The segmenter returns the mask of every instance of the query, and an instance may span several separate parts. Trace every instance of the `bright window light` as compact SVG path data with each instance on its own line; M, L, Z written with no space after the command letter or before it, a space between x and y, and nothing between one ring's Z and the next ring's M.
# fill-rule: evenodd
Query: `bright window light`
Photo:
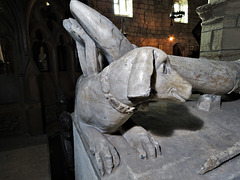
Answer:
M48 2L46 2L46 6L50 6L50 3Z
M185 13L185 15L181 18L175 18L174 21L177 22L184 23L188 23L188 0L175 0L174 5L174 12L184 11Z
M114 4L114 14L118 16L131 17L133 17L133 0L113 0Z

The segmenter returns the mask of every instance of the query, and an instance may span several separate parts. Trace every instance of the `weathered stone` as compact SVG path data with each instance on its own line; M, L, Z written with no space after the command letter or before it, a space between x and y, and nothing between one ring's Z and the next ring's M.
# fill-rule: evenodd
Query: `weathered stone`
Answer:
M211 111L215 109L219 109L220 107L221 100L221 96L219 96L206 94L201 96L200 97L197 103L197 108L204 111Z
M226 30L225 28L223 32L223 36L222 38L224 42L222 45L222 49L229 49L229 50L233 49L237 50L235 49L240 49L240 28L229 28L231 29L226 28Z
M237 16L233 17L228 17L224 18L224 27L236 27L237 21Z
M223 29L223 22L221 21L217 23L209 23L211 22L202 24L202 33L204 33L210 31Z
M184 102L191 95L191 86L189 82L198 90L213 93L230 93L239 89L239 70L240 66L239 62L234 62L230 63L196 59L184 58L179 62L180 58L176 58L168 56L162 51L156 48L148 47L136 48L125 39L119 30L106 19L89 7L75 0L72 0L70 8L81 28L74 32L73 26L66 28L77 42L85 44L89 41L84 38L86 34L93 40L92 46L81 46L78 50L79 57L82 68L87 68L87 66L82 66L81 61L88 62L90 57L87 53L91 51L92 57L97 57L98 51L103 53L104 57L111 57L108 61L110 64L99 72L89 73L87 72L79 78L76 87L76 96L75 107L73 115L76 139L75 148L76 153L84 155L83 161L79 158L76 162L76 171L83 173L80 169L86 168L88 179L100 178L105 179L144 179L148 178L153 179L158 179L160 174L162 179L174 178L178 173L179 175L177 166L181 166L181 179L199 179L200 177L193 178L196 174L192 174L193 170L188 171L189 164L188 159L196 166L203 157L197 159L191 159L191 156L182 156L181 152L170 164L169 159L171 159L178 143L182 144L184 140L182 135L179 141L174 141L171 148L166 151L165 161L158 161L161 153L159 144L152 135L142 127L134 125L129 126L129 119L138 108L147 106L149 102L166 99L180 102ZM209 110L216 109L217 105L215 97L210 103L205 103ZM109 135L119 130L122 134L119 139ZM143 166L135 166L141 163L143 159L149 159L149 165ZM153 37L149 37L149 43L159 43ZM96 72L97 59L92 65ZM197 129L202 128L202 123L198 123ZM76 174L77 179L83 178L80 174ZM129 152L135 149L134 156ZM213 34L209 31L208 35L212 38ZM182 73L183 79L177 72L177 71ZM211 41L207 46L210 50ZM152 163L158 163L154 167ZM129 47L126 52L125 46ZM139 157L134 159L138 153ZM96 50L92 52L92 47ZM189 79L188 83L185 79ZM176 70L171 67L176 67Z
M108 136L109 141L115 146L119 153L121 158L120 165L109 174L98 178L102 180L111 180L115 179L120 180L194 180L234 180L240 177L239 169L240 163L240 157L238 156L225 163L211 171L203 175L198 174L201 167L211 156L217 156L226 150L231 149L239 140L240 135L238 111L239 107L239 100L235 102L224 102L223 110L217 109L211 112L203 111L193 107L197 101L189 101L181 105L172 103L162 102L150 105L150 110L147 112L137 112L133 117L134 121L148 128L150 132L157 140L161 145L162 149L162 154L160 158L151 160L145 160L139 159L136 153L121 136L113 135ZM97 177L97 168L94 164L94 160L86 156L87 160L80 150L76 161L84 166L85 172L80 166L76 166L75 171L80 173L80 179L76 175L76 180L89 180L93 177ZM78 143L74 143L85 151L85 147ZM89 179L87 176L89 172L87 168L91 169ZM78 139L82 142L82 137Z
M229 0L227 6L227 8L225 12L226 15L239 15L240 14L239 10L240 6L240 1L234 0Z
M74 145L74 151L75 175L75 179L78 180L99 180L98 174L97 173L90 159L79 133L76 128L76 126L73 121L73 127Z
M200 53L200 57L206 57L211 59L228 60L232 59L233 60L239 57L238 52L236 51L240 50L240 31L238 24L239 15L240 1L230 0L229 1L225 0L215 0L217 1L212 1L208 4L202 6L197 9L198 14L199 14L203 21L202 24L202 33ZM211 33L212 31L212 36L205 33ZM234 53L227 52L225 50L233 52ZM210 43L211 48L208 47ZM232 51L235 50L235 52Z
M188 58L168 55L170 62L175 70L185 79L192 84L194 90L204 93L209 94L228 94L234 91L239 92L240 84L240 62L238 61L227 62L223 61L216 61L200 58L201 59L192 58Z
M215 50L213 51L217 50L221 50L222 44L222 36L223 30L215 30L214 32L213 30L213 35L212 46L212 50Z
M108 19L107 18L96 11L92 11L91 8L82 3L78 3L78 1L76 0L71 0L70 5L70 9L73 15L79 23L96 44L97 47L104 51L106 55L105 55L109 62L116 60L134 48L130 42L127 39L113 23Z
M222 61L233 61L237 59L240 59L240 48L239 50L235 50L233 49L231 50L222 50L220 55L219 56Z
M240 27L240 16L238 16L237 25L237 27Z
M203 51L210 51L211 45L211 40L212 32L210 31L211 32L206 32L202 33L201 38L201 46L200 50Z

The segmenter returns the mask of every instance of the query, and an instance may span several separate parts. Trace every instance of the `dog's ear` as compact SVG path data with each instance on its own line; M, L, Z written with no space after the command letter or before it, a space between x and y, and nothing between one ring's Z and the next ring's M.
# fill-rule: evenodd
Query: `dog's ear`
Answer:
M128 98L141 98L148 97L150 96L151 88L151 77L153 73L154 67L154 57L153 50L149 49L141 49L137 54L134 61L132 66L130 75L128 83L128 93L127 91Z

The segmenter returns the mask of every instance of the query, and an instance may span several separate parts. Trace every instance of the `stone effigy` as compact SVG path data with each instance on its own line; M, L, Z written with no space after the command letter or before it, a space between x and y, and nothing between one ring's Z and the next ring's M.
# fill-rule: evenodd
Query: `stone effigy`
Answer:
M88 145L90 150L95 156L98 167L102 175L111 173L112 169L119 165L119 156L115 149L104 136L103 133L113 133L120 129L124 123L128 120L135 111L145 105L150 101L157 101L163 99L184 102L191 94L191 85L178 75L178 74L171 66L165 53L159 49L150 47L136 48L130 43L110 21L95 11L89 10L89 7L77 1L71 1L70 5L72 13L77 20L72 19L64 20L64 27L72 36L76 41L81 67L83 71L83 75L79 79L76 86L76 96L75 109L73 117L81 130L82 135ZM131 146L137 150L141 159L150 158L156 158L161 154L159 144L148 134L146 130L139 126L135 126L128 129L122 129L123 136ZM103 69L99 69L98 54L98 49L100 49L107 59L110 64ZM98 27L100 30L94 29L92 30L91 27ZM94 25L88 24L90 19ZM98 22L102 23L98 26ZM123 48L119 48L120 44ZM97 42L93 41L97 39ZM84 19L85 17L89 20ZM114 33L114 35L109 34Z
M186 80L193 86L193 91L197 91L202 93L211 94L229 94L233 92L240 93L240 60L232 61L219 61L211 60L203 58L195 59L197 58L189 58L176 56L168 55L169 60L173 68Z
M83 73L79 79L76 86L76 92L75 109L73 115L74 124L80 137L81 137L89 156L93 157L100 175L109 174L118 166L120 162L119 154L113 145L107 138L107 134L111 134L117 131L122 132L122 136L131 147L135 149L139 154L140 159L153 159L159 157L161 153L161 149L157 141L142 127L132 124L128 121L135 111L143 109L148 106L148 102L155 102L164 99L180 102L184 102L191 95L192 85L195 90L206 93L230 93L234 91L239 92L239 67L238 62L226 64L218 63L207 60L202 61L204 65L199 67L198 73L194 72L195 66L190 66L186 68L184 63L181 58L167 55L159 49L151 47L147 47L137 48L129 42L117 28L106 18L91 8L76 0L71 0L70 5L70 9L75 19L72 18L64 20L63 25L76 42L80 63ZM215 72L206 68L210 64L212 69L219 67ZM189 59L188 63L198 64L199 62ZM228 81L230 86L219 88ZM202 82L208 85L203 87ZM233 68L232 74L230 68ZM108 65L103 61L107 61Z

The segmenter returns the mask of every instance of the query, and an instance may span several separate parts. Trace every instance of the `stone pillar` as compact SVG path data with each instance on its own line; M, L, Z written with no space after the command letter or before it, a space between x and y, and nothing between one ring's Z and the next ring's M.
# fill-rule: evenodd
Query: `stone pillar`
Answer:
M240 0L210 0L209 3L198 8L197 7L197 12L202 20L202 32L201 39L200 56L216 60L223 60L228 61L240 59L240 10L239 12L240 6Z

